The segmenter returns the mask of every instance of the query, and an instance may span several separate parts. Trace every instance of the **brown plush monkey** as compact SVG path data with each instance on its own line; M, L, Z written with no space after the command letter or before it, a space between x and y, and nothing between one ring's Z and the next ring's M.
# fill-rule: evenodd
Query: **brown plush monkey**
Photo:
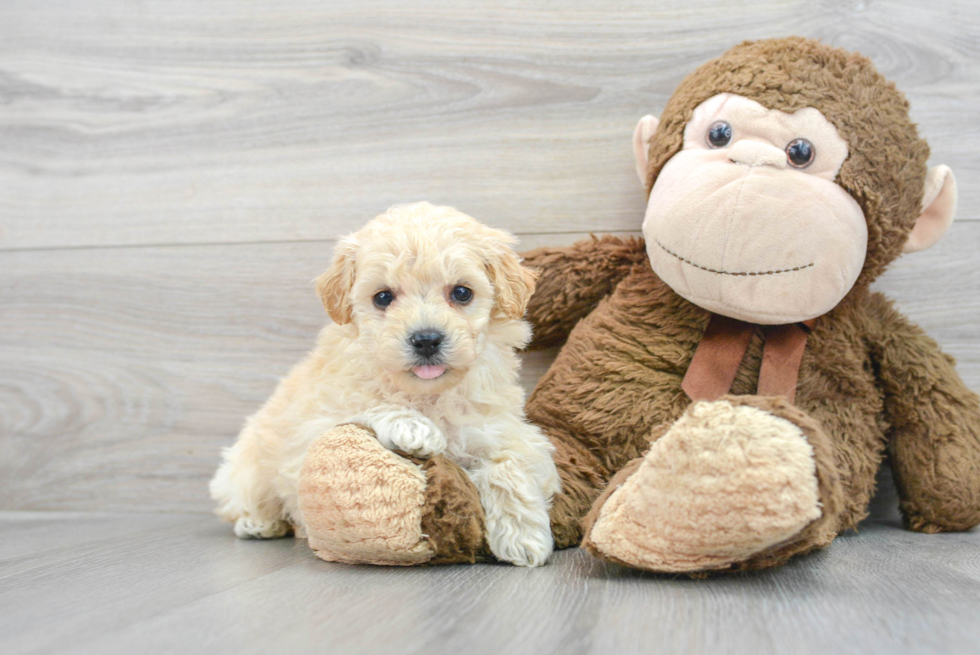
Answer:
M791 556L823 546L864 517L884 453L889 452L907 526L925 532L965 530L980 523L980 411L977 398L957 377L951 359L868 285L901 253L929 247L943 235L955 213L956 185L949 168L926 169L928 148L909 119L907 101L864 57L796 37L742 44L689 75L672 96L660 121L646 116L637 127L634 142L638 171L650 194L642 240L594 239L565 248L528 252L525 262L543 273L527 314L536 329L534 346L566 344L528 402L527 413L553 440L563 487L552 508L552 527L558 548L581 544L599 557L651 571L686 572L756 568L781 564ZM429 561L473 561L486 557L481 510L465 475L440 458L422 463L429 484L419 513ZM316 493L343 493L327 484Z
M598 556L653 571L691 571L772 566L829 541L864 517L884 451L889 450L908 527L921 531L965 530L980 522L980 413L978 403L936 344L867 287L901 253L935 244L953 219L956 185L947 167L926 170L928 148L909 119L906 100L865 58L802 38L744 43L687 77L670 100L660 123L648 116L639 122L634 141L638 170L651 195L643 229L645 243L607 238L528 254L527 263L544 271L529 313L541 343L555 343L571 332L565 347L529 401L528 412L558 443L564 490L552 509L556 540L563 546L579 541Z

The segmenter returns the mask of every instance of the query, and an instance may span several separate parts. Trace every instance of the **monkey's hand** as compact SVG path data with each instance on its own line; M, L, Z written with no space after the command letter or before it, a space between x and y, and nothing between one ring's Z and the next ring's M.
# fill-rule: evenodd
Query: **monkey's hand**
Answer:
M872 339L872 357L879 370L879 384L885 392L885 418L891 427L889 449L895 479L900 495L902 511L907 528L921 532L963 531L980 524L980 404L976 395L967 388L955 371L953 360L942 353L938 345L920 329L892 308L891 302L876 293L868 305L875 323Z
M563 248L539 248L522 254L523 264L541 272L536 291L530 299L525 318L533 325L533 338L527 349L532 349L559 345L565 340L576 323L590 313L628 274L632 267L648 259L643 240L636 238L623 239L607 235L600 238L594 236Z

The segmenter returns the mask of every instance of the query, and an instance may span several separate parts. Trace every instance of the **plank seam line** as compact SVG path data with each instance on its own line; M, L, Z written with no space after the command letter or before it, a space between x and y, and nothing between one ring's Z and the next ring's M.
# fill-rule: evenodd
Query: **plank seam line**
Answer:
M215 242L158 243L136 244L118 244L63 246L44 246L17 248L0 248L1 253L77 251L113 250L132 249L237 246L333 243L340 237L330 238L267 240ZM540 236L558 236L579 234L586 235L590 234L601 235L605 234L622 235L640 235L640 229L634 230L593 231L579 230L548 232L511 232L517 237Z

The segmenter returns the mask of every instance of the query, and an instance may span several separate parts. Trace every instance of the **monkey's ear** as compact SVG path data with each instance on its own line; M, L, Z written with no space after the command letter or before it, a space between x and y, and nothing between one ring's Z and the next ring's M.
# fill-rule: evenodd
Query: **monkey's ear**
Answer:
M647 115L641 118L634 131L633 144L636 168L641 184L646 185L650 142L655 134L659 124L659 120L655 117L651 115Z
M333 261L327 271L315 279L316 289L327 312L334 323L341 325L349 323L352 317L352 310L351 293L353 286L355 274L355 259L357 248L356 244L351 238L347 237L338 242L335 248Z
M921 251L936 244L946 232L954 219L957 202L957 186L955 178L949 167L941 165L929 169L926 176L922 205L923 209L914 226L904 247L906 253Z

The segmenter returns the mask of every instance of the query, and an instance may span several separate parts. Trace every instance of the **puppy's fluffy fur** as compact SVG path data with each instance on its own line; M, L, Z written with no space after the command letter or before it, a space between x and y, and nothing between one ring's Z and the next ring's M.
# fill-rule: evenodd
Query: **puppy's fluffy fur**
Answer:
M518 381L519 360L514 351L530 340L530 326L521 319L534 285L534 274L522 266L511 247L515 239L450 208L420 203L390 209L338 243L330 269L317 280L317 288L333 323L322 330L314 351L291 371L260 411L248 420L236 443L224 452L224 460L210 485L220 516L235 524L235 533L241 538L273 538L304 527L296 493L301 464L310 442L340 423L357 423L373 429L382 446L422 457L443 454L465 468L478 490L485 512L489 548L499 559L526 566L543 565L553 548L547 508L560 486L549 441L523 417L524 392ZM412 335L435 332L444 335L437 354L423 360L411 341ZM458 285L472 290L472 298L464 304L451 295ZM375 294L388 290L395 298L386 308L379 308ZM446 371L432 380L426 378L444 367Z

